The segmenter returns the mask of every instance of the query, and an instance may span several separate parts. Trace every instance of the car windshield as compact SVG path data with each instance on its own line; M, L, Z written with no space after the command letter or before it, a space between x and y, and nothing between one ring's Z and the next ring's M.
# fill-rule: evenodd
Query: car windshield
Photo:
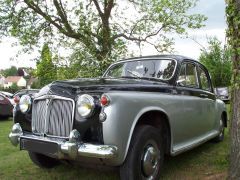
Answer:
M152 79L165 80L169 80L173 75L175 69L176 63L176 61L167 59L168 60L163 59L159 60L150 59L152 60L138 60L122 62L116 64L110 67L105 74L104 77L113 78L117 78L128 77L135 78Z

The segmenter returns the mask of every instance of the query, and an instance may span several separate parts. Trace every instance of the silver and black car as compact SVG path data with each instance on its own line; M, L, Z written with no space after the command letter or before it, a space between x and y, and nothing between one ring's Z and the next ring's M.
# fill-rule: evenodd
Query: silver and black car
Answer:
M20 145L20 150L27 150L32 161L40 167L50 168L66 160L78 161L84 164L101 164L105 166L115 166L120 168L121 179L159 179L165 154L174 156L191 149L209 140L218 142L224 139L224 129L227 125L227 114L225 104L215 96L210 77L206 68L198 62L186 57L174 55L159 55L127 59L116 62L109 67L101 78L67 80L63 81L56 81L44 87L33 97L26 95L22 96L19 103L14 110L14 124L9 137L11 142L15 145Z

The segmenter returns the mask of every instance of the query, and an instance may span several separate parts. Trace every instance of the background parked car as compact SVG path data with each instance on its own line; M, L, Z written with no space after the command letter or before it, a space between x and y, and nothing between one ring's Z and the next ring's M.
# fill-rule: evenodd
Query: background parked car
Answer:
M22 95L29 94L34 94L39 92L39 89L24 89L20 90L13 94L12 97L16 97L15 96L21 97Z
M13 94L8 92L2 91L0 91L0 93L8 97L12 97L13 95Z
M9 100L12 105L15 105L14 98L13 99L13 94L8 92L2 91L0 91L0 94Z
M12 111L13 113L12 109L13 111L13 106L9 100L6 96L3 95L5 94L0 94L0 115L1 117L5 117L12 116Z
M39 92L39 89L23 89L21 90L20 90L16 92L13 94L8 92L2 91L0 91L0 94L9 100L14 107L16 105L16 101L17 102L20 100L21 96L25 95L27 94L32 95Z
M219 87L214 89L215 93L219 99L220 99L226 103L229 103L230 100L229 91L228 87Z

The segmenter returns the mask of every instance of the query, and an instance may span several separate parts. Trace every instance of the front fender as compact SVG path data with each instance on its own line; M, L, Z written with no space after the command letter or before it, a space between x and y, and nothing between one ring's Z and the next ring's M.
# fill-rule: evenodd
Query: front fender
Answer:
M146 93L134 93L124 92L126 93L120 92L122 93L107 93L111 100L110 105L102 109L107 114L107 119L103 123L103 138L105 144L110 144L118 146L118 154L117 158L111 160L111 162L105 162L113 165L121 165L124 161L126 157L131 140L135 127L138 121L143 114L149 111L159 111L167 114L167 112L161 107L161 103L165 104L155 98L152 94ZM148 98L152 96L152 99L148 99Z

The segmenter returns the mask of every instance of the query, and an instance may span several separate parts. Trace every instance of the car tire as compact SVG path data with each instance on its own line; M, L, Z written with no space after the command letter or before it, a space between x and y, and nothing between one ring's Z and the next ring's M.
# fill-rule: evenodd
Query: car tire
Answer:
M223 141L224 139L224 135L225 129L224 125L223 118L221 118L220 123L220 132L218 136L213 139L213 142L218 143Z
M57 160L53 158L46 156L45 155L33 152L28 152L29 154L29 156L33 163L40 167L40 168L44 168L49 169L54 167L60 164L61 163Z
M151 126L146 125L144 126L139 126L135 129L128 152L127 156L124 163L120 168L120 176L122 180L134 180L155 179L159 179L163 164L164 156L163 138L162 134L160 130Z

